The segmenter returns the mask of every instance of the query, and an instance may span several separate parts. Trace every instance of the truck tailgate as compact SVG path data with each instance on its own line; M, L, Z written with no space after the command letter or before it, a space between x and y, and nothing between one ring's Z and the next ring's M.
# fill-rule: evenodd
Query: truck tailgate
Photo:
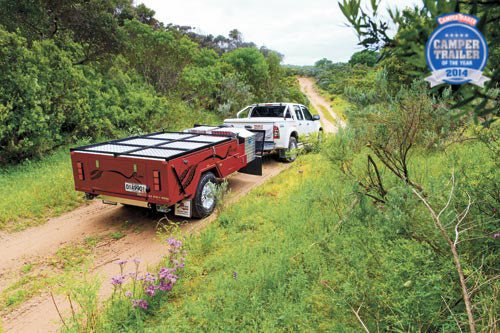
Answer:
M249 118L245 119L228 119L224 121L224 124L233 126L238 128L242 128L258 130L265 130L265 136L264 141L273 141L273 127L275 123L273 120L265 121Z

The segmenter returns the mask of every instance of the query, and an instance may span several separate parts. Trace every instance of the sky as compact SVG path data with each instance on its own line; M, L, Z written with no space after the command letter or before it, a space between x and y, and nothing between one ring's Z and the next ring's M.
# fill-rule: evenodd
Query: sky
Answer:
M346 20L341 12L336 0L178 0L135 0L136 4L143 3L148 7L156 11L156 18L166 24L170 23L195 27L198 33L227 36L229 31L236 28L242 33L244 41L253 42L259 46L265 46L285 55L283 63L297 65L312 65L316 61L323 58L327 58L335 62L347 62L353 53L362 49L358 44L358 40L353 29L346 26ZM386 7L401 8L419 2L415 0L382 0L381 7L383 14ZM370 0L362 0L362 6L369 7Z

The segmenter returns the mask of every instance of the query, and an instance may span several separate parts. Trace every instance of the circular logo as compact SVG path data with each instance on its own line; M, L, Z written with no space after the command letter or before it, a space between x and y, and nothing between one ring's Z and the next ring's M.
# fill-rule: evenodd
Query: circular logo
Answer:
M440 16L437 20L440 25L435 30L431 35L426 46L426 60L429 68L433 74L425 79L431 83L431 87L443 83L456 84L473 83L481 86L489 79L481 75L482 71L486 65L488 54L488 48L484 37L481 33L475 26L479 20L473 16L457 13Z

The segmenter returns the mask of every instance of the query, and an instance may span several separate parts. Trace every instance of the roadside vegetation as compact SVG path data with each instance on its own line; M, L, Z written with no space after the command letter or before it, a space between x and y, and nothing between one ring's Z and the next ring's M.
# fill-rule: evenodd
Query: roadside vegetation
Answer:
M199 234L183 239L187 253L184 270L176 287L169 295L150 299L147 310L131 307L123 313L123 304L109 303L107 308L99 314L93 329L104 332L125 331L142 331L153 332L243 330L256 331L360 331L361 325L357 315L370 330L405 331L417 328L423 331L436 330L457 331L456 321L466 322L452 261L425 208L402 182L385 170L386 202L382 207L360 191L357 181L337 169L335 155L345 152L340 144L345 139L342 135L334 139L330 138L320 153L301 156L292 167L251 193L243 200L225 209L217 220ZM486 145L480 142L470 142L463 145L455 145L446 151L416 152L411 164L414 177L425 187L433 190L432 199L436 205L445 205L450 188L450 167L454 167L455 174L465 174L453 200L453 208L445 214L451 221L455 210L462 210L466 192L490 182L481 175L486 165L494 168L494 162ZM464 266L471 278L478 281L475 297L482 315L479 323L485 330L493 324L497 305L498 287L488 283L495 263L492 210L482 215L478 208L468 216L469 224L478 219L482 222L476 236L484 235L470 244L464 242L463 260L471 260ZM356 172L363 172L368 147L350 156ZM489 269L482 271L477 270L476 259ZM478 162L471 168L470 160Z
M331 94L341 95L348 105L345 109L348 126L322 144L321 148L299 158L293 166L236 204L223 210L220 216L200 234L184 238L186 253L185 268L175 289L150 303L146 310L133 307L116 317L118 306L110 301L99 315L93 329L104 332L123 331L167 332L172 331L347 331L492 332L498 330L499 295L498 268L499 147L498 102L498 79L489 67L485 70L493 79L477 98L465 99L470 88L451 89L445 86L431 90L418 72L398 69L414 66L414 58L401 58L399 52L407 48L406 40L415 37L407 31L432 31L433 19L441 13L456 10L455 3L439 1L438 8L426 1L421 7L392 14L400 28L390 46L376 46L376 61L366 61L373 52L355 55L349 64L334 64L325 60L309 68L291 69L298 74L312 72L321 88ZM361 38L369 47L368 31L362 30L377 25L361 23L377 19L361 12L358 0L341 2L342 10ZM495 40L491 34L498 26L498 20L492 20L483 29L488 40ZM490 64L498 64L498 44L492 44ZM486 3L474 9L480 17L491 9Z
M11 231L18 231L30 226L44 222L46 216L54 216L66 211L70 210L83 203L83 197L74 191L73 179L68 148L64 148L57 151L41 161L27 161L19 165L2 168L0 172L0 186L11 190L3 195L0 201L0 229Z
M66 321L63 332L281 331L350 332L498 332L499 295L498 234L500 190L498 100L499 29L498 8L488 2L476 2L474 6L454 1L425 1L417 7L390 13L398 31L393 39L387 38L385 25L379 26L380 16L376 1L368 11L356 0L340 2L342 11L367 50L353 56L349 64L335 64L325 58L312 67L290 69L290 73L314 76L323 90L345 105L347 127L298 158L291 167L233 205L221 208L217 219L198 234L168 240L172 250L157 269L138 278L135 263L117 266L117 276L110 283L116 287L114 297L98 307L97 289L93 283L74 285L70 291L73 299L81 301L82 311ZM462 10L483 18L483 31L490 45L490 60L484 74L492 78L485 88L441 86L431 90L423 79L425 75L420 58L420 49L435 25L434 19L442 13ZM253 48L237 48L217 56L216 65L243 73L248 69L242 59L256 59L258 51L270 67L264 51ZM265 96L267 82L250 75L265 64L257 60L246 75L248 87L254 96ZM168 81L150 82L157 93L168 88ZM291 97L297 93L291 79L284 77ZM209 103L195 97L186 104ZM210 77L199 65L200 77ZM152 29L134 22L136 29ZM142 55L127 61L140 61ZM34 267L23 267L28 274ZM238 43L237 33L231 43Z

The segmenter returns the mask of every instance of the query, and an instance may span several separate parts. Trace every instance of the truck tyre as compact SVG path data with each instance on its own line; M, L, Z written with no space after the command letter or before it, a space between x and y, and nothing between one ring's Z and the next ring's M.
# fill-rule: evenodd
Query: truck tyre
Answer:
M324 134L323 129L320 129L318 132L318 143L322 144L321 143L323 142L324 138Z
M283 156L281 159L282 161L287 163L291 163L295 161L297 157L297 153L296 150L298 146L296 138L292 136L289 140L289 144L288 149L283 152Z
M209 215L214 211L216 204L216 192L215 194L217 180L215 176L212 172L207 172L202 175L198 184L195 196L193 200L193 209L192 213L193 217L198 218L203 218Z

